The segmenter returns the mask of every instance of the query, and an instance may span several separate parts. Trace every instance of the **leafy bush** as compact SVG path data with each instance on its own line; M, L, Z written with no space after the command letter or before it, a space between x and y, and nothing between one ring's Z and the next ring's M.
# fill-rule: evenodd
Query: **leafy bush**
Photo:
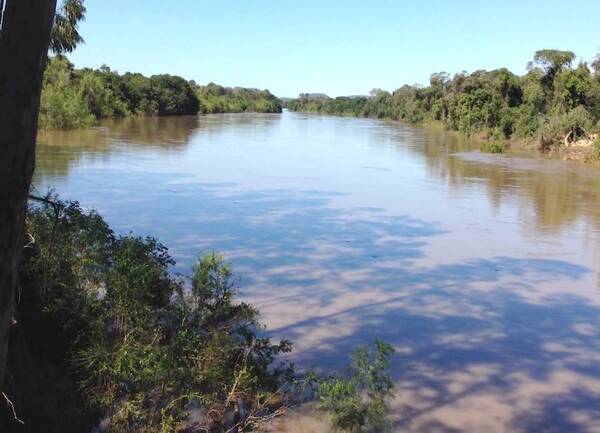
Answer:
M68 62L66 58L59 56L50 60L44 74L43 87L40 104L39 124L41 128L49 129L68 128L82 128L90 126L95 123L95 118L82 96L72 84L73 76L74 72L73 65Z
M188 427L191 412L203 412L200 424L211 431L224 431L236 425L249 426L269 411L264 404L283 384L292 380L293 370L290 364L278 360L280 355L291 350L291 345L287 340L276 344L263 334L263 327L253 306L235 301L235 279L221 256L212 254L200 259L194 267L190 290L184 289L184 282L170 276L168 271L173 262L166 248L154 239L115 235L97 213L83 211L76 202L56 202L46 199L31 209L27 223L30 240L25 250L22 267L24 299L19 305L29 345L36 354L33 358L42 372L55 364L79 386L62 390L62 394L52 397L70 401L70 411L77 414L70 422L77 430L56 422L57 414L41 413L37 408L51 405L34 391L52 385L34 386L18 410L45 431L83 431L81 426L102 416L109 418L108 432L176 432ZM13 382L14 393L28 393L27 389ZM12 372L18 372L19 365L11 365ZM70 395L80 395L79 399L71 399Z
M481 151L492 153L504 153L506 149L504 133L497 127L492 133L488 141L484 142L481 147Z
M593 126L593 120L589 112L583 106L579 106L565 113L561 112L547 116L544 121L540 130L540 141L543 147L547 148L552 145L556 145L567 144L580 138L586 136Z
M592 155L591 159L596 160L600 160L600 135L598 135L593 145L592 151Z
M47 129L72 129L89 127L95 124L96 120L94 116L89 110L87 105L78 93L72 89L58 86L52 87L45 87L42 92L40 107L39 122L40 128Z
M367 432L380 433L388 431L390 427L388 401L394 394L394 385L388 371L395 350L389 345L377 340L373 348L365 347L357 349L353 357L349 378L334 376L317 380L317 389L318 407L329 412L332 418L333 426L335 430L340 432L355 433Z

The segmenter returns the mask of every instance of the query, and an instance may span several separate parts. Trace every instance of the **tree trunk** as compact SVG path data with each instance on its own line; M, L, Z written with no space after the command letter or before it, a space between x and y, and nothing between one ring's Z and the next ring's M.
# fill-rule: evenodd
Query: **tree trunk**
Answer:
M0 32L0 390L3 389L8 341L14 310L15 290L17 286L18 266L22 248L27 197L34 168L35 156L35 145L42 79L57 0L0 0L0 7L4 4Z

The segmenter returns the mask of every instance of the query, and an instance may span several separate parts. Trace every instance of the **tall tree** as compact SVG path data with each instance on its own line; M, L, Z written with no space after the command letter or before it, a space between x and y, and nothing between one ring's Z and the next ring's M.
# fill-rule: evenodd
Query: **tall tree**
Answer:
M575 58L575 54L573 52L553 49L543 49L535 52L533 61L528 65L528 69L533 70L534 65L539 67L543 70L545 74L541 82L549 89L552 88L556 75L565 67L570 67Z
M25 217L28 193L34 168L37 125L42 79L56 7L56 0L0 0L1 11L0 28L0 246L0 390L3 386L8 342L11 325L14 319L14 301L17 284L18 265L23 242Z

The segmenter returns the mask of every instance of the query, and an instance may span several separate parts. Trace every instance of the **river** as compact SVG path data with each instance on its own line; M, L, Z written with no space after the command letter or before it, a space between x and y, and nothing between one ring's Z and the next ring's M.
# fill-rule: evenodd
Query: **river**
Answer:
M234 114L171 118L142 118L102 122L98 128L82 131L48 131L40 133L34 184L40 194L52 187L63 199L76 199L85 207L96 208L118 232L158 236L178 262L173 271L185 274L201 252L222 251L240 279L240 297L258 306L271 335L294 341L293 360L304 368L338 369L347 362L352 348L379 338L392 344L397 352L392 371L398 390L393 405L394 431L427 433L600 432L600 169L529 155L493 155L478 153L476 144L454 134L392 122L283 112L279 114Z

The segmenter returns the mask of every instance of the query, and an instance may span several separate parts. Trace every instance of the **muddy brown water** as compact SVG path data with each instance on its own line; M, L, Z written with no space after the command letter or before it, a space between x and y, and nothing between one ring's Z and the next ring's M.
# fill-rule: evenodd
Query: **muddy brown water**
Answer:
M600 432L600 170L583 165L528 156L480 154L472 142L448 133L373 120L286 113L280 115L244 114L106 121L93 130L41 132L34 185L41 194L51 187L64 198L98 209L118 232L158 236L168 247L178 263L173 272L186 273L199 253L221 250L241 278L240 296L258 306L272 336L290 338L295 343L292 358L302 368L317 366L325 372L342 368L352 348L379 338L394 345L397 352L392 371L398 388L393 410L395 431L428 433L561 432ZM320 431L322 422L299 415L286 422L291 431Z

